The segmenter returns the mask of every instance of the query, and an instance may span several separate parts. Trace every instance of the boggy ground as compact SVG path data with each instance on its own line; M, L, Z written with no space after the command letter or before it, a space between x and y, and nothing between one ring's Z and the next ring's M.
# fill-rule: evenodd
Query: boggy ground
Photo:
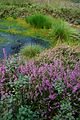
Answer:
M54 23L54 29L55 31L51 33L52 29L43 29L34 27L28 23L27 23L25 19L26 14L30 15L34 13L34 9L36 11L41 11L41 13L46 13L50 12L51 15L52 11L51 7L45 9L41 6L39 4L39 7L31 3L25 4L14 3L14 5L9 1L6 3L4 5L2 1L0 8L1 10L1 15L0 26L3 28L0 28L0 32L9 33L14 35L15 34L21 34L24 36L35 36L43 38L46 40L50 41L51 45L53 45L50 49L44 51L31 59L27 60L22 56L20 54L11 56L7 59L6 53L5 49L3 49L4 59L0 61L0 120L54 120L80 120L80 66L80 43L79 34L74 35L72 40L67 39L69 41L66 41L67 35L72 38L73 37L68 35L68 31L76 26L70 25L66 32L65 31L65 23L61 19L58 24L58 22L57 21L58 27ZM32 48L32 53L28 53L30 54L34 53ZM18 17L24 17L24 18L16 18ZM57 40L57 44L52 44L56 42ZM74 16L79 14L75 13ZM70 35L73 31L70 31ZM4 39L0 42L5 41ZM56 39L54 39L54 35L55 36ZM59 47L60 44L64 44L60 46ZM53 46L57 46L55 47L53 49ZM70 15L68 10L69 13L66 14ZM73 18L72 15L71 18ZM62 9L63 10L66 8ZM79 17L78 15L77 18Z

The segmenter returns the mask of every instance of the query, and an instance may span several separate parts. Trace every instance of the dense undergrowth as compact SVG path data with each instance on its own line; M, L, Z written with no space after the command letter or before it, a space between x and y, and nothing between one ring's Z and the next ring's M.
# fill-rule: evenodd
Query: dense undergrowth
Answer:
M10 1L1 1L0 6L0 18L3 18L11 16L15 18L20 17L25 17L31 15L35 14L33 13L39 13L37 12L44 14L50 15L57 18L63 18L71 23L78 24L78 20L80 19L80 6L79 2L76 6L76 2L75 4L64 0L60 1L57 0L56 2L54 1L50 2L50 4L46 4L48 3L44 1L44 2L42 1L41 3L40 1L36 2L33 3L32 1L28 1L24 0L23 2L19 1L14 1L16 2Z
M6 56L4 51L4 54L5 58L0 64L0 114L0 119L3 120L31 120L35 119L35 120L39 119L42 120L44 119L49 120L59 120L57 119L64 120L68 120L66 119L73 120L79 120L80 118L80 107L79 109L80 103L79 101L80 97L80 56L80 52L77 47L77 49L76 50L69 47L64 46L60 46L60 47L54 49L49 51L49 50L44 53L44 58L41 52L40 59L39 56L36 60L32 60L26 63L20 61L22 61L23 60L18 57L12 57L7 59L9 60L6 60ZM54 51L52 52L50 54L50 51Z

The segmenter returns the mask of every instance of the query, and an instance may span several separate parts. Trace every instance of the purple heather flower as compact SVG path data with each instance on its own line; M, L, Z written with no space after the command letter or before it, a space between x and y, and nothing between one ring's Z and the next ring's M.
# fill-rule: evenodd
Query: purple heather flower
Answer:
M74 93L78 90L80 90L80 83L76 83L78 84L74 86L73 89L73 93Z
M49 99L52 100L53 100L58 96L55 94L51 94L50 96L49 94Z

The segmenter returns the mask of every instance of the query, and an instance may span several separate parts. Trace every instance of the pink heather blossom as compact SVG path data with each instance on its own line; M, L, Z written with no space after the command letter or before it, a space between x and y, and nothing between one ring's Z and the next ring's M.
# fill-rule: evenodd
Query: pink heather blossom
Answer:
M50 96L49 94L49 99L54 100L55 99L57 95L55 94L51 94Z
M30 78L30 82L31 86L33 89L31 92L31 98L35 97L35 99L38 95L45 96L45 100L46 99L54 100L57 96L56 94L57 94L55 89L55 85L56 81L60 80L64 83L65 87L63 88L62 86L63 91L62 95L62 97L64 96L63 92L64 94L65 92L65 96L68 89L69 89L74 92L75 92L80 89L79 81L78 81L80 78L80 67L79 63L76 64L72 70L69 66L69 65L65 68L60 61L54 61L51 63L50 64L46 63L43 64L38 66L35 62L31 61L31 62L24 64L25 65L22 64L17 67L14 64L14 68L16 68L13 73L12 71L11 73L10 69L7 69L4 64L1 64L0 67L0 87L2 83L3 85L5 80L5 84L9 82L10 80L14 82L17 80L18 80L18 75L21 74L24 76L25 75L29 77ZM7 87L5 90L6 91ZM3 87L4 89L4 86Z
M78 90L80 90L80 83L76 83L78 84L74 86L73 89L73 93L74 93Z

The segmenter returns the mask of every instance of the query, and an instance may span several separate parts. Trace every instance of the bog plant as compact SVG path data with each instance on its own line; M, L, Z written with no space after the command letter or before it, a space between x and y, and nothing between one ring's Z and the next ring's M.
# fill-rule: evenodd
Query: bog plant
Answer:
M44 49L38 45L33 45L35 46L26 46L22 48L20 52L21 52L21 53L24 57L29 58L29 59L34 57L38 54Z
M52 27L52 18L49 16L48 16L41 14L36 14L31 16L30 15L27 19L26 17L26 21L32 25L33 27L40 28L47 28L48 29Z
M64 41L68 41L72 39L73 38L71 38L74 33L76 33L76 32L73 28L72 29L68 23L61 19L54 19L53 22L53 32L52 33L55 39L57 40L61 40L63 42Z

